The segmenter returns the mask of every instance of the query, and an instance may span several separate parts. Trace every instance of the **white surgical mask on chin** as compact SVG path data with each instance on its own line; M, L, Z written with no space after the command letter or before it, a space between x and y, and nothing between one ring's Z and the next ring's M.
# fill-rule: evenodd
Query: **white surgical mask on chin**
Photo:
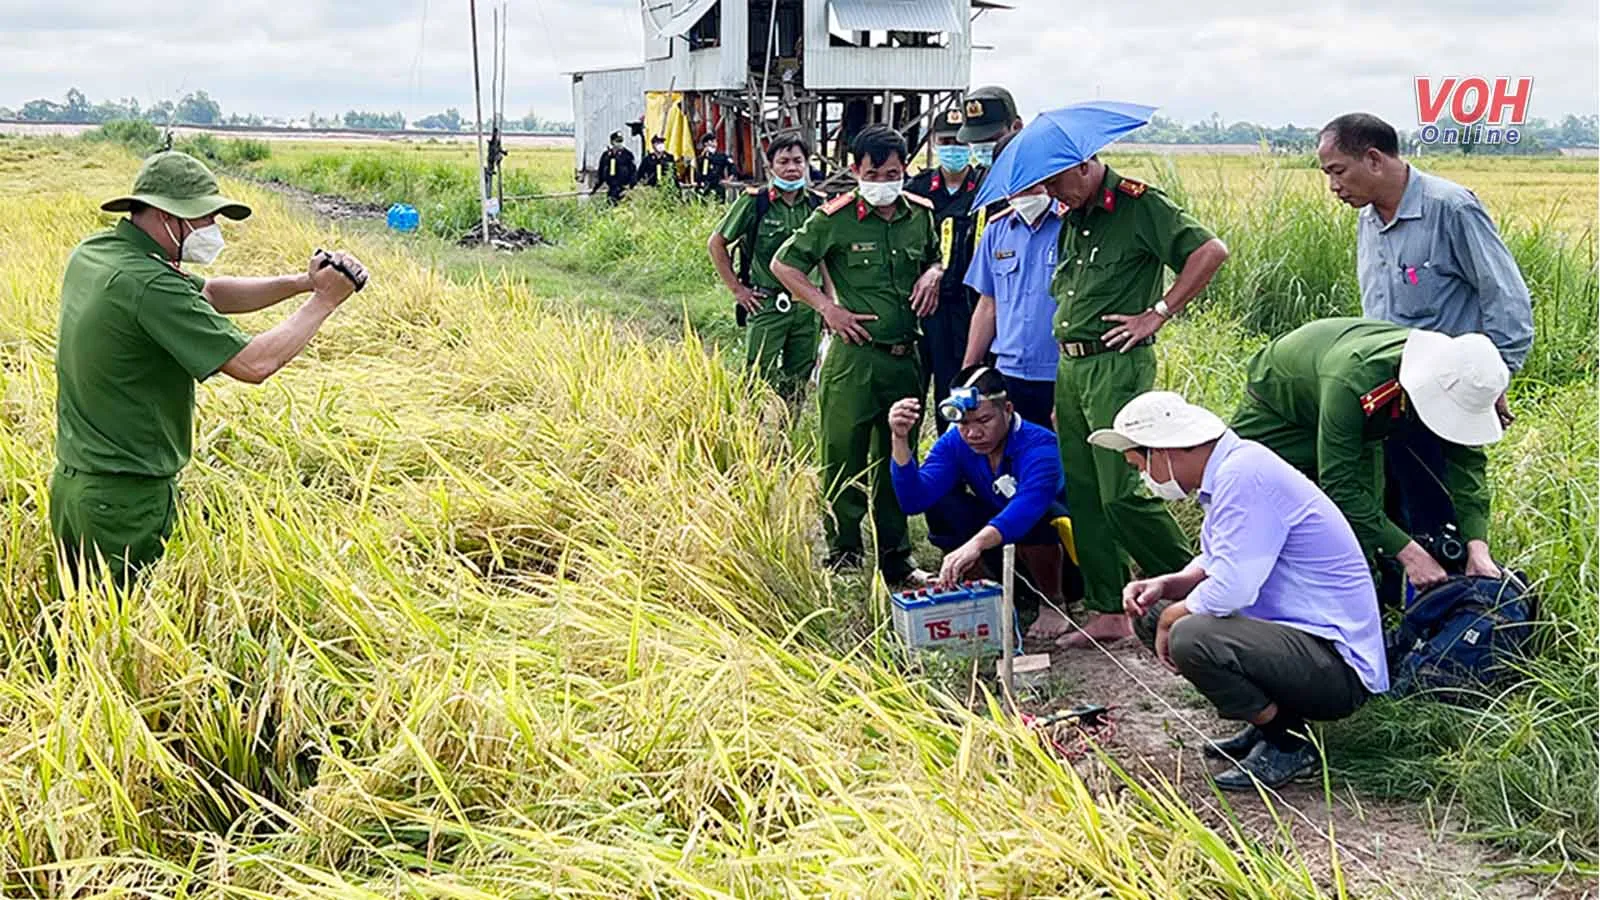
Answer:
M858 190L863 200L870 205L876 207L887 206L894 203L901 195L903 188L903 181L898 180L883 182L858 181Z
M1187 498L1187 493L1180 485L1172 474L1170 455L1167 455L1168 479L1163 481L1157 481L1150 473L1154 458L1152 453L1151 458L1145 469L1140 472L1141 479L1146 486L1156 497L1162 500L1172 502L1180 501Z
M214 223L208 226L193 230L181 240L172 232L171 227L167 226L168 235L180 246L180 259L185 262L201 265L210 265L217 259L226 245L219 226Z
M1012 198L1009 203L1019 216L1030 225L1034 225L1051 205L1051 200L1048 195L1043 193L1025 195Z

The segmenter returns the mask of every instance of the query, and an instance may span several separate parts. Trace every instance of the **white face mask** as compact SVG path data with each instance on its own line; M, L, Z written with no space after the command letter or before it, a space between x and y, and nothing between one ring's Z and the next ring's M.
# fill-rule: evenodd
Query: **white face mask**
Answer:
M1187 492L1180 486L1172 472L1170 453L1166 456L1169 475L1167 480L1159 482L1150 474L1150 470L1153 466L1154 457L1153 452L1145 469L1140 472L1141 479L1154 496L1162 500L1172 502L1180 501L1187 498Z
M214 223L202 228L193 230L181 240L172 232L170 225L166 227L170 238L180 245L180 259L185 262L201 265L210 265L217 259L226 245L219 226Z
M867 204L877 207L887 206L894 203L901 195L903 188L903 181L899 180L884 182L878 182L858 181L858 189L861 197Z
M1047 194L1030 194L1012 198L1009 203L1019 216L1030 225L1034 225L1050 207L1051 199Z

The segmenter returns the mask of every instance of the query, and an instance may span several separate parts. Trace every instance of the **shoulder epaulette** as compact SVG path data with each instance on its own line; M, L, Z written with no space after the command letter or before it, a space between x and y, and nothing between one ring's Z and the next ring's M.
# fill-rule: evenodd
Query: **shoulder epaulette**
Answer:
M850 206L855 196L849 192L838 196L827 202L821 207L821 211L828 215L832 215Z
M910 202L929 210L933 210L934 206L933 202L926 198L916 194L907 192L900 195Z
M1401 386L1397 379L1391 379L1359 397L1363 411L1369 418L1401 394Z
M745 189L745 193L750 196L758 196L763 192L764 188L760 186L749 186Z
M1133 179L1123 178L1119 183L1117 189L1120 192L1135 198L1140 197L1147 190L1148 186L1144 183Z

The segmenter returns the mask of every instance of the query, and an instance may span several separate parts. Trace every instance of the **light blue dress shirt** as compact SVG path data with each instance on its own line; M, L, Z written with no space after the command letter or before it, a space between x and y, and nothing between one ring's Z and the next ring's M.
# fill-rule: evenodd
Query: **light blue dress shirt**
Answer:
M1371 693L1387 691L1389 678L1376 592L1366 559L1348 521L1334 503L1304 475L1261 444L1241 438L1229 429L1218 441L1204 471L1197 499L1205 511L1201 537L1202 551L1193 564L1203 568L1207 575L1185 600L1191 614L1214 616L1240 615L1283 625L1329 640Z
M1363 316L1452 335L1483 333L1493 341L1511 371L1520 369L1534 341L1530 292L1517 266L1479 200L1469 189L1409 166L1407 184L1393 220L1385 225L1370 204L1358 214L1357 261Z

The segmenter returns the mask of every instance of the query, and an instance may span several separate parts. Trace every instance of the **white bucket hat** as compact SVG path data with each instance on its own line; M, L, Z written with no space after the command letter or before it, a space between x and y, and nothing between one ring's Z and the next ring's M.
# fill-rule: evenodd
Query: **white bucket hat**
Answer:
M1112 428L1095 430L1086 440L1093 445L1118 452L1141 447L1161 449L1188 449L1220 438L1228 428L1220 418L1205 408L1190 404L1180 394L1164 391L1152 391L1139 395L1127 403L1115 416Z
M1462 446L1480 446L1498 441L1503 435L1503 429L1494 405L1508 385L1510 374L1497 349L1486 335L1475 333L1452 337L1436 332L1418 329L1411 332L1403 349L1398 380L1423 424L1441 438Z

